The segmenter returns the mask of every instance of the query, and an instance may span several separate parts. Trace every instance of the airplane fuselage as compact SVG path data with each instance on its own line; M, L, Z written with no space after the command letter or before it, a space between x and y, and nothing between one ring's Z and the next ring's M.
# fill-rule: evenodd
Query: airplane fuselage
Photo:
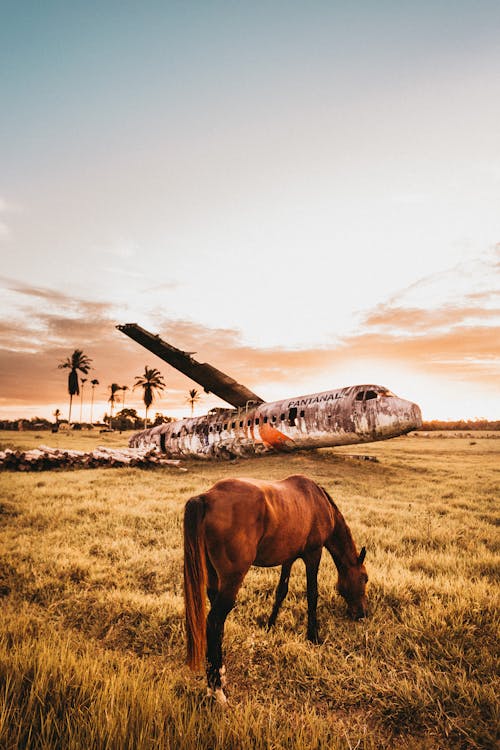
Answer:
M376 385L357 385L273 402L249 403L246 407L213 409L205 416L187 418L162 424L135 434L130 441L131 447L154 446L171 457L222 458L257 455L269 452L287 452L300 449L327 447L371 442L396 437L421 427L422 421L420 409L416 404L397 397L386 388Z

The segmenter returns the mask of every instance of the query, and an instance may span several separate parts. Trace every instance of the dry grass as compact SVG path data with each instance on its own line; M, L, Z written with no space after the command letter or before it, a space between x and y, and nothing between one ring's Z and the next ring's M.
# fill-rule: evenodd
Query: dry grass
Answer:
M357 448L379 458L379 464L341 458L353 448L227 463L189 462L187 475L168 470L109 469L1 475L0 526L0 591L3 618L0 624L0 748L212 749L359 748L493 748L498 740L498 499L500 442L493 436L410 437ZM231 706L224 711L204 698L204 676L193 676L184 665L181 522L184 501L223 476L240 475L281 478L293 472L304 472L327 488L343 512L359 545L367 545L371 617L356 625L346 619L344 603L334 593L335 569L326 554L321 565L319 615L322 646L312 646L305 641L306 610L304 569L299 561L293 570L289 594L273 632L263 629L280 571L251 569L227 625L225 641ZM0 447L124 445L125 435L0 433Z

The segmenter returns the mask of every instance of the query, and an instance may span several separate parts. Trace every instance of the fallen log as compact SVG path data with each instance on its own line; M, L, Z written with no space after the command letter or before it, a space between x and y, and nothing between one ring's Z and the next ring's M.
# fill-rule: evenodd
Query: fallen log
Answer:
M25 451L15 451L8 449L0 452L0 470L27 471L37 471L57 469L69 469L111 467L135 467L146 468L150 466L172 466L181 471L188 471L180 465L180 461L165 458L154 449L148 448L138 449L134 448L114 449L102 446L89 452L79 450L61 449L52 448L48 446L41 446L37 449Z

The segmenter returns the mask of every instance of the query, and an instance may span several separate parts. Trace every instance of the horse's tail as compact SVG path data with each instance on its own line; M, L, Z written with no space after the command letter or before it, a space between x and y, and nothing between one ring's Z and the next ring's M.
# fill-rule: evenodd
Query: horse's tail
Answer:
M202 522L205 512L203 497L193 497L186 503L184 514L184 584L185 622L187 642L187 663L194 670L201 668L204 664L206 652L206 604L207 570L205 551L205 543Z

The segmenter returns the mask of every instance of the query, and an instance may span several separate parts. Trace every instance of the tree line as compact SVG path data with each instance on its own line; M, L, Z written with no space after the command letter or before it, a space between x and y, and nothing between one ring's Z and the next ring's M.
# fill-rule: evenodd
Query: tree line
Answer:
M473 420L458 420L450 421L438 420L424 421L422 425L421 431L483 431L487 430L492 431L500 431L500 420L488 420L484 418L477 418Z
M71 355L58 365L59 369L69 369L67 385L69 399L68 424L72 426L72 416L73 400L74 396L80 396L80 424L82 420L84 386L89 381L87 376L92 368L92 359L85 354L81 349L75 349ZM142 398L145 408L144 428L148 426L148 412L155 399L165 390L166 384L162 375L158 369L146 365L142 374L135 377L135 382L131 390L142 388ZM122 392L120 416L122 420L135 420L137 413L133 410L125 410L125 404L126 392L130 390L129 386L113 382L108 386L109 396L107 400L110 405L109 425L112 427L116 418L114 412L116 406L120 403L119 392ZM191 389L186 400L191 405L191 416L194 411L194 405L200 400L200 395L197 389ZM93 413L95 388L99 383L99 379L95 378L90 381L91 388L90 425L93 425ZM58 408L54 413L57 425L61 420L61 413ZM160 417L165 421L162 415L157 415L156 420Z

